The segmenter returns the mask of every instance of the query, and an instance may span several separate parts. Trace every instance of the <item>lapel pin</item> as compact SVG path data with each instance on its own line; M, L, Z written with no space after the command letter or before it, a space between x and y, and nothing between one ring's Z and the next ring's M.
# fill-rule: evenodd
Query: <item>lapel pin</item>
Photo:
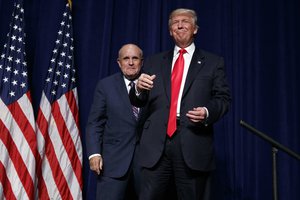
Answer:
M201 61L198 61L198 64L201 64Z

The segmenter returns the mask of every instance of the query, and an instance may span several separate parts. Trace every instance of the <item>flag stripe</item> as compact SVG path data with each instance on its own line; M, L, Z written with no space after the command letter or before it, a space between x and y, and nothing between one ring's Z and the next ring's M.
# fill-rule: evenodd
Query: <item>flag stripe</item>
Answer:
M26 147L26 151L30 149L35 159L37 159L37 151L36 138L35 131L33 127L35 127L33 112L31 105L31 103L28 98L27 94L25 94L17 101L18 103L11 104L7 106L10 111L11 112L13 117L24 136L27 142L29 148L27 149ZM32 162L35 166L35 160L30 160L30 162ZM36 176L32 173L32 177ZM33 172L36 169L34 168ZM32 117L29 116L32 115Z
M72 160L72 166L75 173L78 181L80 185L80 188L82 188L82 183L81 172L82 164L80 158L82 155L81 144L80 137L77 136L80 135L78 127L78 121L76 123L76 117L77 119L78 120L78 111L77 109L75 97L72 90L63 95L58 101L58 104L60 109L56 109L59 111L59 115L56 116L59 117L55 120L58 122L62 122L59 129L60 134L63 130L67 130L63 134L66 135L68 139L66 140L64 139L65 143L65 149L69 152L67 152L70 160ZM62 138L65 138L62 134L61 136ZM72 115L68 114L72 112Z
M0 138L5 146L10 157L13 165L16 169L15 171L19 177L22 184L26 192L29 197L33 197L33 188L34 190L32 179L27 177L31 177L26 166L22 159L17 147L8 131L2 121L0 121L1 131Z
M61 167L60 166L58 159L56 155L60 155L58 156L61 157L60 153L56 153L55 150L61 149L59 145L56 146L57 142L57 141L53 144L52 140L51 139L51 135L53 136L53 140L57 140L58 139L53 130L54 129L56 129L56 126L51 126L53 127L49 128L49 124L53 124L54 122L51 118L49 122L45 119L49 119L51 115L52 114L48 112L48 116L45 116L43 112L45 110L52 110L50 103L49 105L51 107L40 107L38 119L40 120L38 124L39 128L41 132L39 132L43 135L45 143L46 155L45 155L47 160L51 160L51 162L46 161L44 160L42 164L44 181L45 180L47 183L47 187L50 194L54 194L52 193L54 192L50 192L54 186L49 184L48 182L49 178L49 173L50 172L43 168L47 167L50 169L52 176L50 179L53 179L60 194L62 199L71 199L71 193L69 189L69 187L65 187L68 185L64 175ZM43 95L42 101L45 102L47 101L47 98ZM51 195L50 195L52 199L54 197ZM44 191L39 191L39 193L43 192ZM50 165L50 167L47 166Z
M46 164L43 165L44 161L45 153L45 137L43 134L44 132L45 134L48 128L48 124L46 119L41 110L39 110L38 113L37 121L39 122L37 125L37 134L38 150L40 154L41 158L41 162L39 163L37 168L38 168L37 172L38 180L38 193L39 199L50 199L49 192L47 188L47 186L48 184L46 184L45 180L49 183L49 177L47 176L51 176L52 178L52 173L45 173L45 175L44 177L42 168L43 170L42 164L44 167L45 165ZM48 185L52 185L53 188L57 186L55 184L54 182L51 184ZM51 170L46 170L49 172L52 170L50 169Z
M56 125L57 131L56 133L56 128L52 130L55 130L55 134L59 134L61 139L60 143L64 146L59 153L59 154L61 158L65 162L60 163L61 167L64 169L64 173L67 180L71 179L73 175L74 172L77 179L77 180L81 180L81 164L76 151L72 138L70 137L70 133L67 128L64 120L62 116L61 109L59 106L58 102L54 102L52 105L53 111L52 110L53 118L54 120ZM72 187L75 187L74 190L80 190L80 185L76 186L79 182L80 181L75 181L77 182L68 182L69 184L70 189L72 189ZM73 170L68 167L72 166ZM66 104L67 103L62 104L65 106Z
M30 134L35 134L30 131L31 128L28 127L28 122L27 117L23 115L23 111L20 108L18 101L8 106L10 110L5 110L6 107L3 104L2 100L0 100L0 107L3 107L4 109L1 115L1 133L0 137L6 147L14 165L16 167L16 171L19 176L24 188L29 197L33 197L34 193L34 185L33 181L35 178L35 161L34 157L31 152L29 144L23 141L27 141L26 139L26 135L31 141ZM24 127L20 130L19 125ZM27 133L27 127L29 131ZM25 124L26 126L22 125ZM9 129L6 128L9 127Z
M0 140L1 154L0 158L1 164L2 162L5 167L6 171L6 176L9 178L4 180L7 182L3 182L4 188L6 184L11 185L13 185L13 192L17 199L21 198L22 195L23 197L23 199L29 199L24 187L16 170L14 164L9 155L8 149L4 148L6 147L5 144L4 145L1 139ZM0 119L0 126L2 126L2 122ZM1 194L0 197L1 198L2 198Z
M6 170L5 167L1 161L0 163L0 183L7 183L5 184L1 184L2 186L2 190L0 190L0 195L3 192L5 198L9 200L17 200L12 190L11 184L10 183L6 174Z

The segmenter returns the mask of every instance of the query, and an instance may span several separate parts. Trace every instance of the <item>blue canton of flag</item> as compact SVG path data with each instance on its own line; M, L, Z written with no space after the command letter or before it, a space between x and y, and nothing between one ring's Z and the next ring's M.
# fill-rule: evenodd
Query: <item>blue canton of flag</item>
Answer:
M55 42L55 48L54 48L50 66L48 70L48 73L46 81L46 85L44 89L46 95L48 99L51 103L60 98L64 94L68 91L73 89L75 86L75 70L73 60L73 32L71 24L72 24L72 19L69 7L63 15L63 20L61 24L60 30L58 32L58 36Z
M25 44L24 37L25 39L25 34L23 29L24 25L23 17L24 13L24 9L19 4L15 5L16 8L13 14L13 19L10 25L10 30L7 36L8 38L7 43L4 44L4 50L1 55L0 62L0 76L1 78L0 83L0 87L1 99L8 105L20 98L24 94L28 91L27 76L27 68L25 60Z

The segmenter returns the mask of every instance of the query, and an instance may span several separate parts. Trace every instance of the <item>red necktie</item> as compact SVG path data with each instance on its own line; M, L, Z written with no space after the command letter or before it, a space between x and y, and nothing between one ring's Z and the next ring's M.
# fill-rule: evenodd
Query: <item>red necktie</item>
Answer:
M176 118L178 98L181 84L184 66L184 61L183 54L187 52L186 51L185 49L180 49L179 52L180 53L179 56L176 61L173 68L171 78L171 97L170 108L168 124L167 133L169 137L171 137L175 131L177 126L176 123Z

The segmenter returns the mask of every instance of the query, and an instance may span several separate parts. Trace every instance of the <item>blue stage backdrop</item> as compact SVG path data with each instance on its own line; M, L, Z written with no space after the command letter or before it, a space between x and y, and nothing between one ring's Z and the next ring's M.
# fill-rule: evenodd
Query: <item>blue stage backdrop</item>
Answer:
M180 7L193 8L198 14L200 28L195 42L197 46L224 56L226 65L226 70L232 93L233 99L230 110L226 116L217 124L215 135L215 146L217 157L217 169L214 175L212 188L214 200L265 200L272 199L272 167L271 146L265 141L257 137L239 125L241 119L245 121L296 152L300 153L300 91L299 87L300 83L300 38L300 0L273 1L267 0L175 0L73 0L73 16L75 63L78 69L80 122L84 152L85 154L85 127L95 87L98 80L119 70L116 60L119 47L126 43L135 43L143 49L146 56L174 47L168 31L168 15L174 9ZM41 1L37 0L24 0L25 18L27 38L26 43L30 82L33 96L33 104L36 114L41 96L41 92L57 34L66 1L62 0ZM279 199L290 200L297 200L300 196L300 162L280 151L278 155L278 191ZM1 52L3 47L9 27L14 0L0 0L0 44ZM95 200L95 175L89 171L88 160L84 153L83 173L84 177L84 199Z

